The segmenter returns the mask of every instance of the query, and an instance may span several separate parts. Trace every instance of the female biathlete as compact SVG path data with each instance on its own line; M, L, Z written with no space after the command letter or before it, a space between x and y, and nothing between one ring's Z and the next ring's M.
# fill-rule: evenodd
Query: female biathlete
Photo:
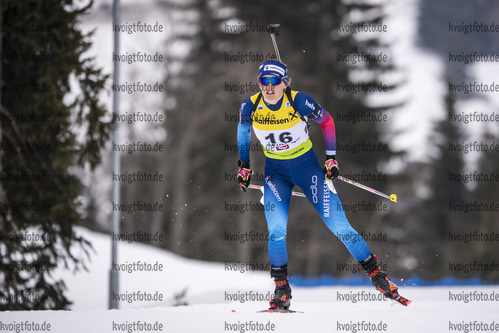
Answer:
M264 199L265 207L273 207L265 212L269 235L268 249L271 266L270 273L276 284L274 297L270 302L270 309L290 309L291 290L288 279L286 237L289 207L293 187L297 185L301 188L310 202L320 215L327 227L332 231L364 269L369 276L374 287L390 298L398 296L396 285L392 283L386 273L380 270L376 256L372 254L362 236L352 228L344 213L337 194L330 191L324 178L335 179L338 175L338 164L335 159L336 151L335 127L331 115L308 94L291 90L288 85L287 66L277 61L267 61L260 65L258 76L260 92L245 100L240 107L240 120L237 132L239 155L238 184L244 192L249 185L251 178L250 160L251 126L262 146L266 157L264 185ZM326 160L324 168L320 166L308 135L308 118L321 125L326 147Z

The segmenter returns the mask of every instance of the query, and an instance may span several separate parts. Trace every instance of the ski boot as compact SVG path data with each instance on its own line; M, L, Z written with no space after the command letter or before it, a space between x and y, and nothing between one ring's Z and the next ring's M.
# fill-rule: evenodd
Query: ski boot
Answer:
M406 306L411 303L411 301L399 295L398 291L398 287L391 281L386 273L381 270L377 262L377 258L375 255L371 254L368 258L360 262L361 265L370 278L371 280L371 284L384 295L384 297L391 299L401 304Z
M270 310L283 309L288 310L290 306L291 293L291 289L289 283L287 271L287 265L282 266L272 266L271 271L271 277L274 278L275 284L276 285L274 294L274 298L269 301L270 306Z

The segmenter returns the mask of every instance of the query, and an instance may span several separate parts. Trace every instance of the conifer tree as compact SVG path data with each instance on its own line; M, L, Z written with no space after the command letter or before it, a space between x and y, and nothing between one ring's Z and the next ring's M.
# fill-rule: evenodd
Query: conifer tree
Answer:
M58 280L52 275L55 268L63 267L77 271L84 267L92 244L75 233L74 227L82 221L83 215L80 199L82 185L73 170L83 167L93 168L100 162L102 146L109 136L110 122L103 121L106 111L97 99L107 78L84 53L90 48L89 37L78 29L78 20L92 6L92 2L84 6L69 0L25 1L3 0L1 5L2 25L1 117L2 151L1 161L0 256L0 310L22 310L65 309L71 304L64 293L65 287L64 281Z
M167 132L165 148L170 154L165 157L164 164L167 172L165 189L168 207L166 229L170 250L186 256L214 260L224 260L224 255L228 252L220 251L220 246L224 239L225 220L242 215L237 212L229 213L224 210L224 202L229 199L224 195L233 189L240 191L233 184L224 180L224 171L230 172L237 164L237 159L230 161L226 158L227 154L224 150L224 142L232 144L237 122L230 124L224 121L224 108L228 105L237 110L239 105L234 100L234 94L223 93L224 83L243 81L239 72L239 79L224 58L224 53L230 50L231 43L239 34L232 35L224 33L223 22L231 18L219 13L226 13L225 7L217 3L198 0L169 6L183 18L177 25L174 36L171 41L172 45L182 45L189 50L184 57L173 53L168 55L168 63L171 68L165 84L169 100L173 102L167 105L165 125ZM175 67L180 67L181 71L175 71ZM200 244L191 248L192 243ZM205 252L198 251L201 247Z
M447 276L449 260L460 253L456 249L457 244L448 241L450 232L462 231L463 215L452 211L451 205L461 204L467 197L467 191L463 182L455 180L451 175L459 175L464 169L464 153L451 148L451 145L461 144L463 138L459 122L449 121L456 114L455 105L456 101L455 96L452 92L447 92L444 99L446 113L443 119L436 124L433 139L434 147L428 147L433 156L427 162L427 168L422 168L419 177L428 187L430 195L423 201L419 211L420 217L417 238L424 239L428 246L424 247L422 252L418 257L422 259L422 277Z
M468 202L476 203L482 207L487 207L469 215L468 223L465 223L462 229L462 233L468 234L473 234L472 240L461 245L467 253L472 253L472 260L479 260L486 264L490 264L496 260L499 247L497 244L497 230L499 230L499 214L497 207L499 203L497 199L499 176L498 177L499 163L499 155L496 150L495 151L482 152L477 164L476 170L472 170L470 175L470 183L476 185L470 194ZM490 128L486 129L482 141L483 144L490 145L499 141L497 123ZM479 272L480 277L486 281L491 281L495 282L499 281L499 274L495 271L484 271Z

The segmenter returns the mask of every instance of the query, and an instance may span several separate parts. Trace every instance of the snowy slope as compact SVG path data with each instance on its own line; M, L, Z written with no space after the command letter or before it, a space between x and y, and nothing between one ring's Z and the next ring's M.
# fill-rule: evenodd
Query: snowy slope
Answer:
M37 325L50 325L50 332L136 332L143 331L174 332L250 332L254 331L287 332L304 332L311 329L318 329L330 331L360 332L375 331L400 332L402 327L404 332L444 332L453 330L465 332L463 324L474 323L473 325L499 323L499 286L447 287L404 287L400 284L402 294L414 301L407 308L380 298L373 288L336 286L305 288L293 287L292 308L305 312L293 314L279 314L255 313L268 305L267 301L243 301L240 295L248 293L265 295L274 288L267 273L239 272L227 271L224 263L209 263L181 258L166 251L145 245L121 242L119 248L119 263L138 261L163 264L163 272L143 272L121 273L120 293L136 291L159 292L163 294L165 302L120 302L120 310L107 310L108 272L110 268L110 237L80 229L81 233L93 243L97 252L91 263L89 272L76 275L60 272L55 274L65 278L69 290L68 295L74 302L73 311L0 312L0 332L16 332L16 325L27 325L19 328L18 332L29 332L28 328ZM185 287L188 291L185 299L189 306L172 306L172 295ZM495 296L494 301L476 300L486 294ZM472 301L464 302L470 294L475 295ZM237 301L229 301L229 297L239 297Z
M163 301L145 303L140 301L132 302L121 302L120 308L124 309L157 306L172 305L174 295L186 290L186 300L190 303L203 303L207 301L211 303L223 302L226 292L237 293L244 286L248 286L252 290L259 290L267 292L272 283L268 277L268 273L256 272L241 272L227 269L225 264L200 261L186 259L156 247L124 241L119 241L118 246L118 266L136 264L136 268L141 264L162 265L162 269L156 269L148 271L140 271L132 268L124 271L120 268L120 294L130 294L134 292L145 292L153 295L157 293L163 295ZM68 283L68 298L74 300L73 309L108 309L109 274L111 267L111 236L91 232L85 229L79 229L83 236L91 241L96 252L90 263L91 268L89 272L82 272L75 275L67 271L62 271L58 273Z
M444 300L438 300L438 295L442 296L446 292L426 289L415 291L414 296L421 299L408 307L392 306L387 303L378 304L366 302L353 304L330 302L317 303L295 301L296 307L306 313L288 314L261 314L253 312L262 305L252 303L201 305L185 307L156 307L147 309L111 311L99 310L82 310L71 312L34 312L27 315L23 313L4 313L0 315L2 323L18 323L27 319L40 324L45 322L52 325L51 332L71 332L75 333L124 331L135 332L140 330L125 330L123 325L157 325L157 332L222 332L226 331L241 332L263 331L276 332L306 332L312 330L335 332L366 332L370 331L391 332L440 332L455 331L468 332L479 331L476 325L487 325L498 322L497 313L498 308L484 303L479 305L465 304L450 304ZM465 330L470 321L476 329ZM325 296L324 290L319 294ZM160 330L159 324L164 324ZM295 297L300 297L296 292Z

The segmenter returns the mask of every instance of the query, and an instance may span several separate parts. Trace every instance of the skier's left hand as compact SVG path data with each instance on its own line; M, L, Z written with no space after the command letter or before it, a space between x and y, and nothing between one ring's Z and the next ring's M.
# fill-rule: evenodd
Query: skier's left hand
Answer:
M333 180L338 177L339 173L339 168L338 163L335 159L335 155L327 155L325 164L324 168L327 178Z

